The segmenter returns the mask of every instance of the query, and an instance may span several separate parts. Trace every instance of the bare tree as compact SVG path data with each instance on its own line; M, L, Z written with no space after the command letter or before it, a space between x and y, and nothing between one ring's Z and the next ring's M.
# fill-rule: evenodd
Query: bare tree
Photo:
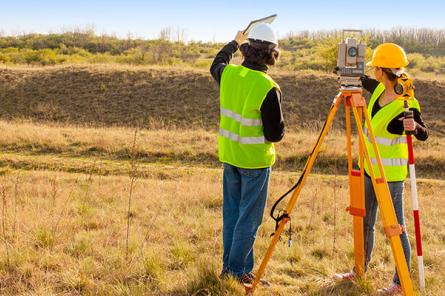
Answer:
M176 36L176 40L174 41L185 43L186 39L186 29L178 27L177 28L175 34Z
M159 37L160 40L165 40L170 41L172 38L172 28L170 27L165 27L160 30Z

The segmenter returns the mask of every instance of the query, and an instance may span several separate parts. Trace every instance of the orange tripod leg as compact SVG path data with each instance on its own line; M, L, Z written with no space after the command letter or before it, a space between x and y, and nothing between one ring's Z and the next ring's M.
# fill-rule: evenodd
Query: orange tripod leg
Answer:
M402 289L405 295L409 296L414 295L412 284L400 238L401 231L400 226L398 223L387 183L385 178L383 166L376 143L374 134L371 127L371 124L365 104L364 109L365 120L367 124L369 133L377 161L378 165L380 178L376 179L368 152L365 148L364 151L365 160L370 170L370 174L379 208L380 214L385 231L386 234L390 242L397 270L401 283ZM355 106L353 104L352 108L355 120L357 124L357 128L359 135L359 140L362 146L365 147L365 135L364 137L362 122Z
M355 271L358 277L362 277L364 274L365 263L364 244L364 229L363 218L365 214L364 196L362 195L363 189L363 185L361 182L361 178L360 171L356 170L352 170L349 174L350 190L350 195L351 203L348 209L349 213L353 216L354 247L355 267Z
M336 113L343 98L342 94L340 92L334 99L331 110L327 118L325 127L305 166L304 173L302 180L300 184L294 191L286 208L285 213L290 215L297 201L299 194L302 189L315 161L320 149L322 143L331 126L334 119ZM252 294L256 288L261 278L264 274L267 265L271 257L277 243L284 229L285 225L289 220L285 218L279 222L278 227L274 234L271 244L270 244L265 256L261 263L256 275L254 282L250 285L245 285L246 294Z
M363 162L365 161L370 169L370 173L377 199L385 231L389 239L404 294L409 296L413 295L413 289L404 255L400 238L400 226L398 225L388 186L384 174L382 162L377 147L364 100L361 90L343 90L336 96L322 132L305 166L300 184L296 187L284 212L289 215L280 221L273 237L272 241L260 266L256 274L256 277L252 285L246 286L246 293L249 294L253 293L261 278L270 259L281 234L297 201L299 195L311 170L320 149L320 147L326 135L332 124L335 115L342 100L346 98L350 98L353 113L359 136L359 144L361 168L359 173L352 170L352 160L350 132L350 122L347 115L348 145L348 167L351 189L351 206L349 210L351 214L355 213L354 218L354 238L356 265L356 270L363 273L364 267L363 232L364 188L363 183ZM362 113L364 114L377 160L380 178L376 179L371 162L370 157L366 149L361 116ZM358 114L357 108L362 112Z
M348 171L350 195L350 206L346 209L353 217L354 248L355 266L355 271L358 277L363 277L364 273L365 265L364 242L364 237L363 218L365 215L364 188L363 179L363 173L359 170L352 170L352 150L351 135L350 112L350 97L348 97L345 102L346 118L347 149L348 155ZM361 156L362 148L360 145L359 150ZM360 160L364 159L360 156ZM363 168L362 164L361 168Z

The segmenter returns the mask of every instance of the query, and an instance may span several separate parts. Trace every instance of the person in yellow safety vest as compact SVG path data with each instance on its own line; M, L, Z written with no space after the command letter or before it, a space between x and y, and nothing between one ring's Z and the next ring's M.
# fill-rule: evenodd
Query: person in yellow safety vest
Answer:
M372 59L367 65L373 67L375 80L366 76L362 77L362 83L364 88L371 93L368 110L377 145L390 191L398 222L403 227L404 231L400 236L408 268L410 264L410 246L405 225L403 196L404 186L404 181L407 176L408 152L405 131L414 131L414 135L418 140L425 141L428 137L428 131L422 119L419 102L415 98L408 101L410 109L415 114L413 119L404 118L404 100L399 98L394 89L398 77L404 73L404 68L409 64L404 49L397 45L392 43L385 43L378 46L373 53ZM366 214L364 223L365 271L370 261L374 242L374 229L378 205L369 175L369 168L365 164L365 202ZM396 271L392 283L386 288L379 290L384 294L389 295L401 293L400 281ZM365 124L364 133L368 139L366 145L371 158L371 162L375 172L378 171L377 164L367 130L367 126ZM336 279L347 280L355 279L355 271L335 275Z
M273 142L279 142L284 137L284 122L281 107L281 91L277 83L267 74L268 66L274 65L278 61L279 54L277 37L269 24L257 24L246 37L242 31L238 32L234 40L224 46L215 58L211 66L210 71L214 79L220 84L220 120L218 140L218 147L219 159L223 164L223 263L221 278L233 276L243 283L251 283L254 279L253 269L254 265L253 247L257 230L262 221L266 203L271 166L275 163L275 150ZM230 60L239 47L244 59L241 65L230 64ZM244 43L247 36L248 42Z

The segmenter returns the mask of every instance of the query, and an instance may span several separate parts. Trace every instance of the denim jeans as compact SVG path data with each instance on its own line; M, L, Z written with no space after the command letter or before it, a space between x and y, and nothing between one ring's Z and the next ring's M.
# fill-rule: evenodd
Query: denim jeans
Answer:
M364 227L365 271L371 258L371 256L374 244L374 228L376 220L376 216L378 209L378 205L372 183L371 179L367 176L365 176L365 199L366 215L364 218ZM404 206L403 197L404 185L403 180L399 182L388 182L389 189L397 218L398 224L405 226L404 216ZM401 241L408 268L410 268L410 255L411 251L406 230L406 226L405 231L400 236ZM395 272L393 282L400 285L400 281L396 270Z
M254 261L253 247L257 230L262 221L267 198L268 186L271 168L253 169L243 169L224 163L223 188L223 243L224 247L223 262L223 270L237 277L250 273L253 269Z

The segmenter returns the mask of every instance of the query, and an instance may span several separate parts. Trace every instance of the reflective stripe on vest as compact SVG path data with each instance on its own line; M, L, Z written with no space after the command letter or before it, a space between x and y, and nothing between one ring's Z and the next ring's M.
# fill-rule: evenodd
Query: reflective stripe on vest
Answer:
M384 166L406 166L408 163L408 159L402 158L381 158L382 164ZM377 165L377 159L375 158L371 158L371 161L372 165Z
M237 134L231 132L223 129L219 129L219 133L220 135L233 141L239 142L241 144L263 144L265 143L265 139L264 136L258 137L242 137Z
M402 136L392 139L391 139L380 137L375 136L376 143L379 144L387 146L395 145L400 144L405 144L407 143L406 136ZM363 130L369 142L371 142L371 138L367 128L365 126Z
M220 109L221 115L232 118L241 124L245 126L262 126L262 120L260 119L255 119L245 118L238 114L228 109L223 108L221 107Z

